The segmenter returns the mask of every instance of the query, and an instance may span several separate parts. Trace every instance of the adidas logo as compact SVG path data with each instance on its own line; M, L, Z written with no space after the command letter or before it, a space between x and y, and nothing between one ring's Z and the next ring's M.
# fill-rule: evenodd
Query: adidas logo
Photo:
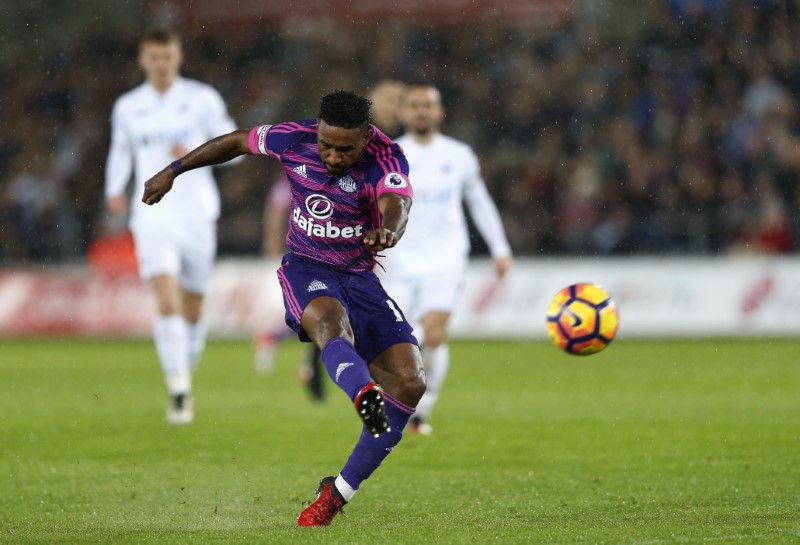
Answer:
M335 382L337 382L338 383L340 375L348 368L354 365L354 363L352 362L346 362L338 365L335 376Z
M327 289L327 288L326 284L320 281L315 279L309 285L307 289L308 292L310 292L322 290Z
M300 175L305 178L307 178L306 166L307 165L303 164L299 166L292 169L292 171Z

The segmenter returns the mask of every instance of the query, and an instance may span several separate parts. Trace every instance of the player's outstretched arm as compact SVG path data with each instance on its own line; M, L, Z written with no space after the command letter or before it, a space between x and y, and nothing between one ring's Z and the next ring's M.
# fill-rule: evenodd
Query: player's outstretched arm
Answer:
M378 198L378 207L382 216L382 228L370 231L363 242L371 249L376 252L395 246L404 233L408 218L408 214L411 204L411 199L406 196L394 193L385 193Z
M180 159L175 161L152 177L146 182L142 201L149 205L159 202L167 192L171 190L174 181L177 176L186 171L211 165L223 163L250 152L248 144L249 130L238 130L215 138L201 145Z

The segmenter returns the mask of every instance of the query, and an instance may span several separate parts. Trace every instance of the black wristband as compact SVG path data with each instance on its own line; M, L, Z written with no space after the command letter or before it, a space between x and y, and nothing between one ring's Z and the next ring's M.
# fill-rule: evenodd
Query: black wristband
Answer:
M170 165L171 168L175 176L177 176L181 174L184 170L182 165L180 159L173 161Z

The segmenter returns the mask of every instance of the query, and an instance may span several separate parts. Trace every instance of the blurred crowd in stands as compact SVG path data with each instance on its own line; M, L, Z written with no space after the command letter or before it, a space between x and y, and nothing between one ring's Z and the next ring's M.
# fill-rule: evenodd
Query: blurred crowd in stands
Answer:
M800 95L800 1L764 0L752 2L653 0L625 13L571 18L554 26L498 19L453 24L409 20L347 26L324 19L240 24L234 30L174 27L183 35L186 58L182 74L215 85L240 127L315 116L319 96L337 87L366 92L382 78L433 82L440 87L447 113L444 131L473 145L479 155L487 184L499 207L513 248L518 255L579 255L785 253L800 249L800 135L800 111L795 97ZM109 114L115 98L142 81L135 61L138 38L145 27L159 21L153 14L112 26L65 6L42 15L32 7L20 16L30 23L5 35L0 66L0 101L4 110L0 131L0 263L75 262L83 259L91 242L120 228L108 221L103 208L103 173L109 140ZM242 165L217 172L224 203L218 231L220 254L258 254L261 245L264 198L279 173L274 160L248 159Z

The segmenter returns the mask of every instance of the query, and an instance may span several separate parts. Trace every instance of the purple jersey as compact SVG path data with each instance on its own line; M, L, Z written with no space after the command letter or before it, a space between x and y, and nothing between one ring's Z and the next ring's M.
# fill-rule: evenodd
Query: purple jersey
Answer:
M384 192L391 192L412 197L412 189L408 177L408 164L401 148L372 125L373 139L365 148L359 161L349 170L339 176L329 173L320 157L317 141L317 124L316 119L255 127L250 131L249 146L254 155L269 155L281 161L291 185L291 205L290 226L286 241L291 253L351 271L371 270L375 264L375 254L362 242L371 229L380 227L381 220L376 201Z

